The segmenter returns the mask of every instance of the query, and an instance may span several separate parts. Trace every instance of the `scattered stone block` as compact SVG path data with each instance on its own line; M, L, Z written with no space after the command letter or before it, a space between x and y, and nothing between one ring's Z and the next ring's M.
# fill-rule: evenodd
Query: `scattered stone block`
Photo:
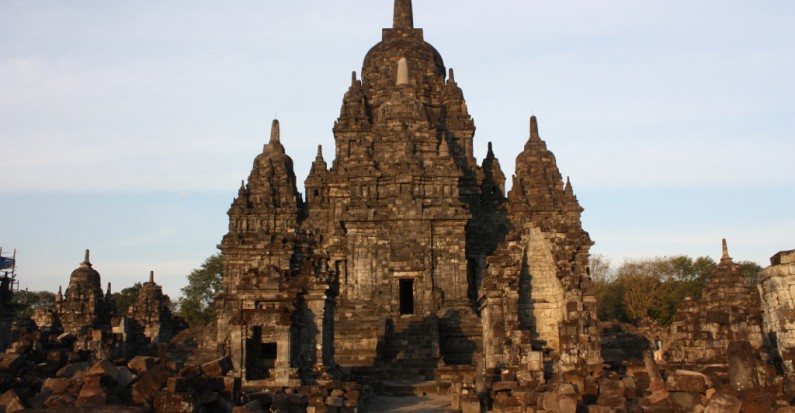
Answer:
M16 411L24 410L26 406L22 399L16 391L17 390L11 389L0 395L0 409L7 413L18 412Z
M201 367L203 372L210 377L221 377L233 369L232 360L228 357L223 357L204 364Z
M42 391L47 391L52 394L59 395L65 393L71 384L71 379L53 377L55 378L47 378L42 385Z
M83 383L75 403L76 406L100 406L106 404L108 393L108 389L104 387L102 382L103 376L99 375L91 375L82 379Z
M154 367L156 363L156 358L148 356L136 356L129 361L127 365L128 368L140 376L146 373Z
M24 364L24 359L21 354L0 353L0 372L5 372L16 373L20 367Z
M158 365L140 378L133 386L132 396L134 401L137 403L143 403L150 402L154 397L166 384L166 382L170 375L169 369L161 365Z
M682 392L678 391L669 393L671 403L675 412L689 413L694 412L697 406L703 406L705 402L705 397L700 392Z
M195 413L198 411L199 405L195 392L183 392L179 393L159 392L153 397L153 406L155 411L159 413Z
M62 368L56 373L57 377L68 378L73 378L78 372L82 372L87 370L91 367L90 363L86 362L80 362L68 364Z
M675 392L691 392L704 393L706 389L706 376L700 373L694 372L689 372L682 370L678 370L668 376L666 380L666 387L668 391Z
M740 413L742 402L737 398L722 392L718 392L711 398L705 410L705 413Z

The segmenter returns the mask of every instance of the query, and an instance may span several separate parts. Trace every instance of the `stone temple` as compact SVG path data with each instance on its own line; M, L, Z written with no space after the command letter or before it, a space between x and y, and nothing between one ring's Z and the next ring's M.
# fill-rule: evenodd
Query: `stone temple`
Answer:
M446 369L470 369L485 378L511 367L538 380L564 374L586 378L601 370L595 299L587 267L591 240L580 224L581 208L568 180L564 181L551 151L540 137L536 117L531 117L529 137L517 160L511 191L505 195L506 178L490 145L486 157L479 164L473 153L475 126L460 87L435 48L425 41L422 29L414 28L411 0L395 0L393 27L382 30L382 40L366 53L360 77L354 72L333 129L335 144L332 162L327 162L320 146L305 183L306 197L299 193L297 178L277 121L273 122L270 138L229 209L229 230L219 245L223 255L223 293L216 298L219 348L229 357L246 385L300 385L341 369L355 377L430 378Z

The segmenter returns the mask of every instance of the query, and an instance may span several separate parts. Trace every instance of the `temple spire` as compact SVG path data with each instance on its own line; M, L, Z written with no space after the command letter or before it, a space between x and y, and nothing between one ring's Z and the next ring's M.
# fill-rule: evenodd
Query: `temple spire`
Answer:
M270 138L270 143L279 143L280 141L280 127L278 119L274 119L272 123L272 126Z
M413 19L413 9L411 0L395 0L394 6L393 29L410 29L414 28Z
M567 176L566 181L564 188L564 192L569 195L574 196L573 189L570 179L571 178Z
M722 252L721 263L726 262L730 262L733 260L732 259L729 255L728 250L727 243L726 238L722 239Z
M150 271L149 283L154 284L154 271Z
M538 130L538 125L537 121L536 116L532 115L530 119L530 140L540 140L540 136Z
M85 255L84 260L81 264L81 267L91 267L90 258L90 250L88 249L85 250Z

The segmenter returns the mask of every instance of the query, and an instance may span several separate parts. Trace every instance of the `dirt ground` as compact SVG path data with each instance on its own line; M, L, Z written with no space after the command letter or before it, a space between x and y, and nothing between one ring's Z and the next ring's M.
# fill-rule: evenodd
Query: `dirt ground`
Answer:
M421 397L400 397L376 396L369 400L363 412L372 413L402 413L406 412L423 413L455 413L450 407L449 397L445 396L440 396L433 395Z

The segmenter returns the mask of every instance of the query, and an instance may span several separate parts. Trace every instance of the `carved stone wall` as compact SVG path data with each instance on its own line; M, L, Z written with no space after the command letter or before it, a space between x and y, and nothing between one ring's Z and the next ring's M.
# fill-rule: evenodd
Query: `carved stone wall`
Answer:
M758 286L760 297L761 295L764 320L764 331L769 341L775 348L780 358L786 374L792 376L795 372L795 313L795 250L779 252L771 258L771 265L762 272Z

